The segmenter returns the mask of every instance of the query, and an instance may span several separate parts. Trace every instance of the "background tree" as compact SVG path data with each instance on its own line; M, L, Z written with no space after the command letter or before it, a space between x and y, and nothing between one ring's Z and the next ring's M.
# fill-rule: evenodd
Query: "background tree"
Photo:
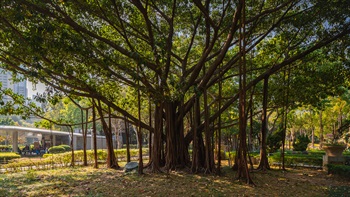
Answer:
M344 1L300 1L292 0L261 2L243 0L236 2L223 0L219 1L169 1L163 2L134 0L130 1L49 1L35 2L27 0L3 0L1 4L1 13L0 24L2 24L0 58L3 68L23 74L34 80L40 80L57 91L61 91L74 95L96 99L102 105L96 105L102 118L106 107L128 118L130 123L137 125L154 133L151 167L157 172L164 165L169 169L174 169L178 166L190 165L187 146L198 137L200 145L194 147L194 153L200 150L200 155L210 155L211 148L202 146L203 134L209 119L210 125L226 110L232 110L240 97L241 107L246 92L268 76L276 75L284 68L291 65L295 66L304 61L311 61L307 56L329 44L343 46L341 40L350 34L348 15L349 5ZM144 100L151 98L156 107L152 127L131 113L118 102L123 96L120 91L126 87L141 90ZM209 118L203 115L206 109L203 93L218 83L219 79L232 81L231 93L227 94L221 108L209 113ZM239 67L243 65L239 60L258 47L265 52L266 60L260 65L240 72ZM240 120L240 151L245 149L245 120ZM184 119L194 107L192 128L184 133ZM241 77L254 71L254 75L240 89L237 82ZM107 140L110 140L108 124L103 124ZM194 168L200 169L205 166L200 162L192 162ZM241 37L245 38L245 47L239 48ZM245 116L245 107L242 107L240 117ZM244 162L240 163L239 169L246 169ZM245 30L238 33L244 23ZM167 151L162 148L165 142ZM241 160L246 160L244 153ZM161 153L167 153L164 158Z

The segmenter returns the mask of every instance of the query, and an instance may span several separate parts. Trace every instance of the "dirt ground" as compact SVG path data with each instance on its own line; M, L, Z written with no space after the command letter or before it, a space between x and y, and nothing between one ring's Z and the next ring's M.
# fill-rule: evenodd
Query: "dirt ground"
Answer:
M236 175L234 171L227 166L223 168L223 176L196 174L192 174L182 171L157 174L146 173L140 176L134 172L126 173L122 170L115 170L106 168L101 166L98 170L91 167L82 167L66 168L38 171L30 171L7 174L0 174L0 196L66 196L157 196L265 196L350 196L350 180L331 175L321 170L303 168L289 169L285 171L274 169L267 171L252 172L251 175L254 182L255 186L248 185L241 181L235 179Z

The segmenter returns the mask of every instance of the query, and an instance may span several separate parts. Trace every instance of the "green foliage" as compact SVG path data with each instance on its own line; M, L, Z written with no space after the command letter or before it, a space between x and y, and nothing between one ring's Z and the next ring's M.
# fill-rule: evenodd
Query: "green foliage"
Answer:
M280 129L278 131L274 133L269 135L267 138L267 148L268 152L272 153L277 151L281 147L282 143L282 131L284 130Z
M53 154L47 153L43 155L42 158L47 158L51 156L53 156Z
M0 163L4 161L8 161L14 159L22 157L19 155L19 154L11 152L0 152Z
M296 151L305 151L307 148L309 143L311 142L308 136L306 135L299 135L295 141L293 143L293 150Z
M38 173L34 170L30 170L26 172L25 177L27 182L31 182L37 180L38 180Z
M324 151L322 153L318 153L314 154L314 153L303 154L300 152L286 152L284 156L285 158L285 164L286 166L305 165L322 166L322 162L323 162L322 156L325 154ZM274 153L268 157L270 163L274 163L276 162L280 163L282 162L281 158L281 154L279 151L278 153Z
M51 147L48 149L49 153L55 154L59 153L63 153L67 151L66 150L64 147L60 146L54 146L52 147Z
M11 150L12 148L12 146L10 145L0 145L0 150Z
M0 51L0 59L2 67L30 78L43 81L55 87L47 94L51 95L58 91L80 96L98 98L114 110L131 118L135 122L137 115L136 89L142 91L142 98L150 97L154 105L163 101L187 104L175 107L174 115L180 114L186 105L184 112L186 116L193 105L192 99L202 91L203 87L211 88L222 78L233 82L224 88L228 94L221 98L235 98L232 94L239 86L236 67L241 53L236 46L240 39L235 21L241 17L240 4L229 1L209 1L204 5L198 1L181 1L177 2L163 1L152 3L145 1L63 1L37 1L3 0L0 7L1 16ZM323 47L330 42L335 46L343 45L348 46L347 40L336 42L348 33L348 14L349 5L340 1L310 1L289 4L283 1L258 1L254 3L248 1L247 6L247 21L246 37L255 42L247 52L250 56L248 74L250 87L256 86L262 78L277 76L271 80L278 89L269 92L284 93L285 85L281 81L281 71L288 66L296 69L287 76L290 80L289 103L294 103L313 98L307 103L313 103L327 93L336 93L335 87L342 83L348 76L341 60L348 59L342 48L338 47L337 53L327 50L309 54L315 50ZM61 106L62 111L48 109L48 117L60 123L78 123L79 111L68 102L61 102L59 96L49 101L52 108L56 104ZM271 135L268 140L270 153L278 150L281 142L280 135ZM224 99L221 111L235 111L228 108L235 108L236 99ZM270 96L274 106L282 106L282 94ZM120 103L116 102L126 95L128 99ZM141 121L143 129L149 127ZM4 108L3 112L9 113L10 109ZM326 93L318 90L331 90ZM207 72L201 75L200 70ZM328 54L333 54L331 60ZM309 94L299 94L305 91Z
M18 171L35 168L36 169L48 169L52 168L52 165L58 165L64 167L71 165L71 152L63 152L65 153L50 154L44 154L43 159L38 161L24 160L13 160L2 166L10 171ZM119 149L114 151L119 161L126 161L126 149ZM99 149L97 152L97 157L98 161L102 161L102 162L106 161L107 157L107 151ZM75 162L78 162L82 163L84 157L83 150L74 151ZM86 150L88 163L94 163L94 151L88 150L87 152ZM131 149L130 154L132 158L137 158L138 154L138 149ZM143 154L146 154L148 151L147 147L143 149Z
M345 178L350 179L350 166L344 165L339 165L329 164L327 165L328 169L328 173L332 174L336 174L340 176Z
M59 145L59 146L64 148L66 152L67 151L71 151L71 147L69 145L61 144L63 145Z
M66 152L71 151L71 147L68 145L57 145L59 146L54 146L49 148L48 151L53 154L62 153Z
M12 118L8 117L3 117L5 118L0 118L0 125L15 125L15 123Z

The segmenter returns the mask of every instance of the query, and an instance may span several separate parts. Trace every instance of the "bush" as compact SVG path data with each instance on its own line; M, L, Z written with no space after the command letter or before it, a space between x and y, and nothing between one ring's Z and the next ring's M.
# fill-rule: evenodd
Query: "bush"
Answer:
M11 152L0 152L0 163L4 161L8 161L14 159L22 157L19 155L19 154Z
M318 166L322 166L323 159L322 158L322 154L302 154L301 152L296 154L288 153L285 154L285 165L288 166L298 165L300 164ZM281 159L281 153L274 153L273 155L269 156L269 162L271 163L278 162L282 162Z
M52 147L51 147L48 149L49 153L55 154L59 153L63 153L67 151L66 150L64 147L60 146L54 146Z
M63 145L59 145L59 146L64 148L66 152L67 151L71 151L71 147L69 145L61 144Z
M7 150L7 151L12 150L12 146L10 145L0 145L0 151Z
M281 128L280 130L274 133L269 135L267 139L267 149L269 153L273 153L280 149L280 148L282 144L282 131L283 131Z
M340 176L345 178L350 179L350 166L343 165L339 165L329 164L327 165L328 169L328 173L331 174L336 174Z
M43 159L47 158L51 156L53 156L53 154L47 153L43 155L42 158L45 158Z
M305 151L307 149L308 145L310 142L310 140L307 135L299 135L296 140L297 141L293 142L293 150L296 151Z
M49 169L53 167L52 165L69 166L71 162L71 152L67 152L55 154L49 153L51 154L44 154L42 159L38 161L24 160L14 160L9 163L4 165L3 168L7 169L10 173L10 171L14 172L18 171L34 169ZM99 149L97 152L97 156L99 161L106 161L107 157L107 151ZM115 150L116 156L121 160L126 160L126 149L119 149ZM83 162L83 150L74 151L75 162ZM94 163L94 150L87 150L87 157L88 163ZM138 156L138 149L131 149L130 152L131 156ZM148 148L143 148L143 154L148 152ZM55 146L50 148L59 147L62 151L63 147ZM132 158L134 160L138 158Z

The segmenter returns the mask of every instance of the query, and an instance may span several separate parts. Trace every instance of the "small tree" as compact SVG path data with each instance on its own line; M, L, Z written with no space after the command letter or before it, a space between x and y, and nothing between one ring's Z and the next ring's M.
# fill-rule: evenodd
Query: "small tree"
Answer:
M295 141L293 143L293 150L296 151L305 151L307 148L309 143L311 142L308 136L303 134L304 135L299 135Z
M282 144L282 131L284 130L280 129L278 131L274 133L269 135L267 139L267 148L269 153L271 153L276 152L279 148L280 150L280 148Z

